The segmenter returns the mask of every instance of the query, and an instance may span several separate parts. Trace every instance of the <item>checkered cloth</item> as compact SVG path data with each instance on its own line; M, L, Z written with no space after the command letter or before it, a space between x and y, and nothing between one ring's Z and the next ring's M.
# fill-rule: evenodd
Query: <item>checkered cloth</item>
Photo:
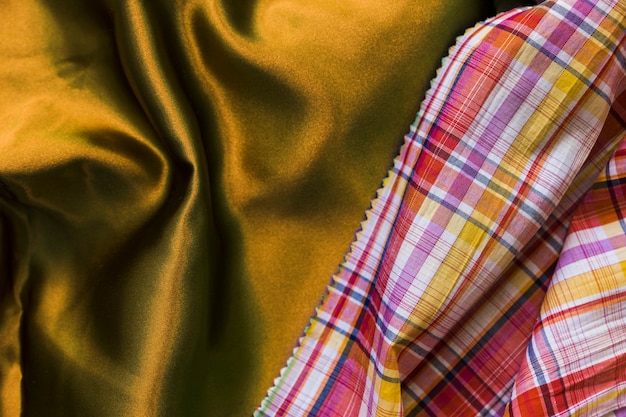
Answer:
M355 241L294 354L259 409L256 416L290 415L341 416L458 416L491 415L624 416L626 404L626 140L626 68L626 1L556 0L530 8L510 11L475 27L460 38L441 69Z

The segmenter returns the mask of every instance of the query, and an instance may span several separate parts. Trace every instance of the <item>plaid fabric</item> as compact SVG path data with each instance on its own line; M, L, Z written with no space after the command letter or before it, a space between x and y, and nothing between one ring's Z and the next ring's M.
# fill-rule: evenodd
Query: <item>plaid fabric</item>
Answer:
M514 10L479 25L462 36L441 69L365 222L294 354L259 409L256 416L272 415L361 416L586 415L625 415L618 409L626 407L626 150L624 141L626 122L625 67L626 1L548 1L531 8Z

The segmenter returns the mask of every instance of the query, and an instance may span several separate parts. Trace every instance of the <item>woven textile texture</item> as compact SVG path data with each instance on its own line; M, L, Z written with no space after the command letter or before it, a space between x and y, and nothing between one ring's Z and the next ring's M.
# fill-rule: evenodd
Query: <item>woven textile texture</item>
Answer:
M376 416L411 416L538 415L579 416L623 415L626 404L626 217L625 68L626 1L556 0L502 14L471 29L460 38L441 69L359 233L295 352L256 415Z
M532 4L531 0L398 0L390 1L294 0L0 0L0 417L238 417L252 415L288 358L316 308L395 156L442 60L457 37L469 27L506 9Z

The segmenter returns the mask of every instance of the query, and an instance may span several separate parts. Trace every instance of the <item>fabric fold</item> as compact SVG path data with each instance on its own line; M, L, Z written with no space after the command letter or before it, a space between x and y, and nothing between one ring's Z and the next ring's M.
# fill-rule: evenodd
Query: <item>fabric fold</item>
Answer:
M359 234L294 354L256 415L504 415L553 415L552 412L598 415L623 408L623 353L624 299L623 248L619 240L624 231L617 215L609 215L622 204L609 204L608 196L583 198L601 201L610 208L608 213L578 214L583 195L606 180L592 185L625 135L623 114L625 10L623 1L548 1L534 7L508 12L475 27L460 38L442 67ZM578 217L613 221L608 239L616 246L601 245L610 253L612 272L584 274L579 280L597 281L593 286L573 293L574 302L555 304L574 308L589 295L598 301L588 317L579 309L570 314L580 327L550 338L548 346L527 345L536 339L546 343L545 332L535 326L561 272L560 254L576 239ZM600 326L597 335L584 333L587 325ZM555 328L569 322L567 317L558 316ZM579 353L577 342L591 344ZM528 372L523 365L527 346ZM590 245L605 234L590 237ZM592 367L581 364L586 359L594 363ZM620 195L616 185L609 194ZM551 358L551 349L562 353Z
M242 416L254 411L300 335L349 243L368 203L392 159L443 54L458 33L494 12L492 0L404 0L393 3L283 0L235 1L207 0L8 0L0 2L0 371L0 414L62 416Z

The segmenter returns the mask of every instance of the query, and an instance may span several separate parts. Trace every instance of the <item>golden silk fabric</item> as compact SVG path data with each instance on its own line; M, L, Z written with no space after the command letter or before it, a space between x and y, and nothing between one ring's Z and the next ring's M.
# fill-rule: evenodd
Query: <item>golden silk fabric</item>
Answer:
M498 5L477 0L359 2L278 0L244 1L154 1L2 0L0 8L0 416L247 416L256 408L284 364L342 258L414 115L429 81L455 36L473 23L494 13Z

